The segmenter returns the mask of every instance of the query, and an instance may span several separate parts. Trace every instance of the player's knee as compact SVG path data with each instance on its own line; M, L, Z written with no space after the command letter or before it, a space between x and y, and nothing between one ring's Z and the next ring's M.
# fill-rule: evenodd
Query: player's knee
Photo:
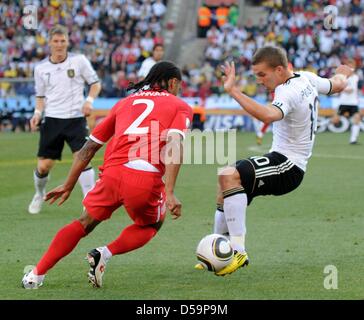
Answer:
M219 172L218 179L221 190L227 190L227 189L241 185L240 177L238 171L233 167L226 167Z
M360 114L358 113L357 113L353 115L353 123L355 124L359 124L361 120Z
M159 220L157 223L149 225L152 227L155 229L156 229L157 233L159 231L163 224L164 220Z
M78 219L84 228L85 232L88 234L93 231L93 229L101 222L97 220L96 220L92 217L86 213L84 212L79 219Z
M220 185L218 182L217 186L216 199L216 203L218 204L222 204L223 202L223 196Z
M53 166L54 162L53 160L44 159L39 161L38 160L37 170L39 174L43 175L47 175Z
M47 176L50 170L51 169L47 166L37 166L37 171L39 175L43 176Z

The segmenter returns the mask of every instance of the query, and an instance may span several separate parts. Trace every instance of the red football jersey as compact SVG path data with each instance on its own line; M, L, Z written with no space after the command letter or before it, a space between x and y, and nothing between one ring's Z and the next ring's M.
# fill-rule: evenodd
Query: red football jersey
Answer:
M121 165L133 160L140 159L147 161L156 167L160 172L164 174L165 168L163 161L163 147L165 146L167 133L171 131L180 132L184 137L184 132L188 129L192 120L192 110L190 106L182 100L166 91L150 91L148 90L135 93L120 101L113 107L108 115L100 124L95 127L90 136L93 141L103 144L112 138L105 151L103 169L112 166Z

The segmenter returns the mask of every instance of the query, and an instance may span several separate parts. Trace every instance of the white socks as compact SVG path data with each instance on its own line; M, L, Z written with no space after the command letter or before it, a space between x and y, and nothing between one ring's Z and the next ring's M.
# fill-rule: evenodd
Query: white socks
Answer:
M36 171L33 172L34 183L35 189L37 194L41 195L42 197L45 195L46 185L49 179L48 173L47 175L43 177L39 177L40 174Z
M45 277L45 275L38 275L34 273L34 269L29 273L28 278L29 279L31 279L39 284L43 282Z
M224 212L219 210L216 210L215 214L214 229L213 233L224 235L229 232L225 217Z
M84 170L81 174L78 180L78 181L80 184L84 197L85 197L90 190L94 187L95 183L95 172L93 168L89 168L89 169Z
M108 248L107 246L103 246L105 247L101 247L102 251L102 255L103 255L106 261L107 261L112 257L112 253L111 252Z
M85 197L88 192L94 187L95 183L95 172L93 168L89 168L82 172L78 180L81 186L82 191L84 196ZM39 177L39 173L35 170L33 174L34 179L34 183L35 189L37 194L44 196L46 191L46 185L49 179L49 175L43 177Z
M224 213L230 236L230 241L233 248L239 252L245 252L245 245L246 223L246 219L247 197L245 193L241 193L236 187L234 189L223 192L224 196Z
M360 131L360 125L358 124L354 124L351 126L351 130L350 143L356 142L358 138Z

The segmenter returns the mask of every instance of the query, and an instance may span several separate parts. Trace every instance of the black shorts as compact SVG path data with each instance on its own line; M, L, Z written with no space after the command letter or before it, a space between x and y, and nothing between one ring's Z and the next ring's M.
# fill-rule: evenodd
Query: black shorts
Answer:
M272 152L261 156L257 156L237 161L235 165L240 175L242 185L246 192L248 199L248 203L249 205L254 197L262 195L282 195L291 192L299 186L303 179L304 175L304 171L295 165L285 156L277 152Z
M348 113L350 118L352 116L354 115L354 114L359 112L359 110L358 106L352 105L340 105L338 110L338 114L341 115L347 116Z
M45 117L40 126L40 136L39 147L37 156L43 158L57 160L61 160L62 153L64 146L65 140L73 152L79 151L86 141L88 134L88 128L86 118L59 119L57 118Z

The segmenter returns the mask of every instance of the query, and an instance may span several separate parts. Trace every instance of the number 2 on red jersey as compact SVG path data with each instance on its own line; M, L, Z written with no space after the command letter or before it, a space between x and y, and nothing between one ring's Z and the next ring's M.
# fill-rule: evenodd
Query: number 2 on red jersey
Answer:
M139 104L144 104L147 106L146 108L134 122L125 130L124 134L147 134L149 131L149 127L139 127L139 126L143 121L152 111L154 107L154 101L153 101L149 99L137 99L133 102L132 106Z

